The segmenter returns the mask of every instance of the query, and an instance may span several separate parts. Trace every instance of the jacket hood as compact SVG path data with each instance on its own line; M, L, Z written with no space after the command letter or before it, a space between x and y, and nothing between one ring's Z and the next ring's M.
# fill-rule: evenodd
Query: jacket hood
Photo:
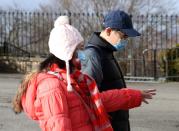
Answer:
M37 120L37 117L35 113L35 107L34 103L35 104L37 89L38 84L43 80L50 77L54 77L55 76L48 74L44 73L40 73L38 74L31 79L28 84L28 86L26 92L22 97L22 104L24 112L26 113L28 117L34 120Z
M117 51L111 44L101 37L100 36L100 32L94 32L90 38L87 45L84 47L95 46L96 46L108 51L113 52L113 51Z

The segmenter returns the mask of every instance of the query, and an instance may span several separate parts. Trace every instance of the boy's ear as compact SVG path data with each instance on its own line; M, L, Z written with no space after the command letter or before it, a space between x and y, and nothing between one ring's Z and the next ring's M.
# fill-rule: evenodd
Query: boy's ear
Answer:
M105 29L107 36L110 36L112 29L109 27Z

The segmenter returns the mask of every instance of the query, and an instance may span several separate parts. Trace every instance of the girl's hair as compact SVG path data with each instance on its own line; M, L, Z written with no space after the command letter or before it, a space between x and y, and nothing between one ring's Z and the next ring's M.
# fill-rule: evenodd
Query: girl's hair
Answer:
M32 80L32 79L37 77L38 73L42 72L46 72L48 71L50 66L55 63L56 64L60 67L58 68L64 69L66 66L65 61L59 59L52 54L50 54L45 60L40 63L39 67L36 71L28 73L25 75L22 81L14 98L12 102L13 106L13 109L15 113L19 113L22 112L23 108L22 109L21 99L24 94L25 94L30 80ZM72 71L73 67L74 67L71 61L70 62L70 71Z

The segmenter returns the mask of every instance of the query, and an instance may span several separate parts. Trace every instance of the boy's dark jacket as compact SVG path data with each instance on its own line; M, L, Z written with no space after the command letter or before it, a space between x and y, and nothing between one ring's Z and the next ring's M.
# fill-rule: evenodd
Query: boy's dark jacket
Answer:
M117 50L109 43L105 40L100 37L99 34L101 33L94 33L91 37L88 42L85 46L85 49L83 53L84 56L81 59L82 69L83 73L87 74L94 78L96 81L100 91L103 91L113 89L117 89L126 88L126 86L122 72L116 60L113 55L113 52ZM114 129L114 131L128 131L130 130L129 123L129 114L128 110L124 111L124 110L114 112L110 113L112 125Z

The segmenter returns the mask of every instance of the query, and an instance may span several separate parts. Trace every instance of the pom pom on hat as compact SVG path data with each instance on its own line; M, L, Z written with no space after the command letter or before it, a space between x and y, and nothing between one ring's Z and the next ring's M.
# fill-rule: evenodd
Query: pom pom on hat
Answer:
M54 23L54 27L57 27L62 25L69 24L69 20L68 16L62 16L58 17L56 21Z

